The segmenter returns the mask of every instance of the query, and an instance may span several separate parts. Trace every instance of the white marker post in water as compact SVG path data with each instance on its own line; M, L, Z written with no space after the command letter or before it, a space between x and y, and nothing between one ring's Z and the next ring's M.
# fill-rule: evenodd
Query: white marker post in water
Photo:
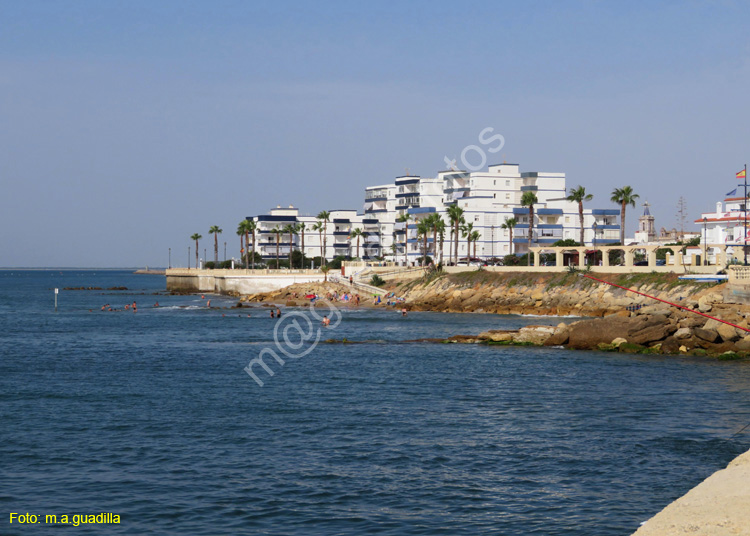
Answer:
M55 299L55 304L54 309L56 313L57 311L57 299L59 291L59 289L57 288L54 289Z

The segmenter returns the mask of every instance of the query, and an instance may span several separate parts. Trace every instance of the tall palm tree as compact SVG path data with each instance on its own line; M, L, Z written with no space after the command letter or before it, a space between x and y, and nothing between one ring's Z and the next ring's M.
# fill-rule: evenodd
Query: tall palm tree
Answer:
M472 222L464 224L460 229L463 237L467 239L467 264L469 263L471 256L471 245L472 235L474 231Z
M513 231L514 227L518 224L517 220L514 218L507 218L501 226L502 229L507 229L509 232L509 250L510 254L513 254Z
M322 221L323 225L323 247L322 262L325 266L326 262L325 255L327 251L327 224L330 220L330 212L326 211L321 211L317 216L318 220Z
M427 242L428 236L430 229L430 225L426 217L418 221L417 226L417 239L422 238L423 240L422 263L422 267L426 267L426 260L428 251L427 248Z
M284 232L282 228L281 229L278 225L271 229L271 233L275 233L276 237L276 268L278 271L279 267L279 250L280 236L282 232Z
M249 230L249 226L250 220L244 218L238 225L237 234L244 238L244 247L241 251L241 253L244 258L245 269L248 269L249 255L249 236L248 238ZM241 241L242 244L242 238Z
M324 224L320 221L319 221L312 225L312 230L319 233L320 257L320 261L322 267L323 264L323 239L322 237L324 229Z
M639 195L634 193L630 186L625 186L621 188L616 188L611 195L611 200L613 203L620 204L621 210L621 219L620 242L624 247L625 225L625 220L626 206L630 205L635 208L635 202L639 197Z
M252 234L252 250L251 254L252 264L252 269L255 270L255 248L257 224L258 223L251 219L247 220L246 218L245 228L246 232ZM247 236L246 241L247 243Z
M529 266L533 265L531 250L534 220L534 204L538 203L538 198L532 191L523 192L521 199L521 205L529 207L529 223L528 246L528 264Z
M194 233L190 238L195 241L195 247L196 261L195 265L197 270L199 263L199 243L198 241L203 238L202 235L198 234L199 233Z
M480 237L480 232L476 230L471 233L471 241L473 241L474 245L474 253L473 257L477 259L477 242Z
M215 265L218 265L218 234L223 233L222 229L217 226L213 226L209 229L209 233L213 233L214 234L215 242Z
M359 254L360 238L364 237L365 235L361 228L355 228L350 232L349 239L355 238L356 236L357 241L356 254L356 258L359 259Z
M283 227L282 232L285 234L289 234L289 265L290 269L294 267L292 265L293 243L293 238L296 233L297 235L297 229L296 224L288 224Z
M301 237L301 264L302 264L301 268L304 268L305 260L305 238L306 224L303 222L297 222L296 227L297 231Z
M454 240L455 263L458 263L458 252L459 230L460 225L465 222L463 215L464 213L463 209L457 205L450 205L447 210L452 230L453 228Z
M241 257L241 259L244 253L246 244L245 241L245 233L244 231L242 221L238 226L236 233L240 239L240 243L241 249L240 248Z
M427 224L433 234L433 261L437 264L437 244L438 226L438 222L443 220L438 213L434 213L429 215L426 219Z
M412 217L407 213L403 213L395 220L399 223L405 223L404 232L404 258L405 266L408 265L408 222Z
M577 188L571 188L570 193L567 197L567 200L578 204L580 231L580 245L584 247L584 220L583 201L590 202L593 198L593 194L586 194L585 187L579 185Z
M437 233L439 237L439 253L440 257L439 264L442 265L443 263L443 249L446 226L445 221L439 215L435 223L435 228Z

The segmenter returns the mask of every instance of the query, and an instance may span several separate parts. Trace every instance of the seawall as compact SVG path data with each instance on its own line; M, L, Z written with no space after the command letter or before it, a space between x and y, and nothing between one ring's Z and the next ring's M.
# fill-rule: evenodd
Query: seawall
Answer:
M317 270L225 270L168 269L166 273L166 287L168 291L179 292L202 292L233 295L246 295L277 290L293 284L302 283L320 282L324 280L324 274Z
M650 519L633 534L633 536L672 536L688 534L699 534L703 536L727 536L750 535L750 459L750 450L734 459L726 468L715 473Z

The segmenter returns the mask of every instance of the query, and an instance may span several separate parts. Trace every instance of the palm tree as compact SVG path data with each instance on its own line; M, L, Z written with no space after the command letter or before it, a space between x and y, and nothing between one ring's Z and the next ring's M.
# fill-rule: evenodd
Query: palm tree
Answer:
M586 194L585 187L579 185L577 188L571 188L570 193L566 199L569 201L578 203L580 230L580 245L584 247L584 222L583 201L590 202L593 198L593 194Z
M445 221L439 215L437 219L436 217L435 229L439 237L439 251L440 257L439 264L442 265L443 263L443 247L446 228Z
M624 187L613 190L611 197L611 201L614 203L620 204L621 208L621 218L620 241L621 245L624 246L625 226L625 220L626 206L630 205L635 208L635 201L639 198L639 194L635 194L630 186L624 186Z
M191 237L192 240L195 240L195 245L196 263L195 265L197 270L199 263L199 243L198 241L203 238L202 235L198 234L199 233L194 233Z
M301 237L301 264L302 264L301 268L304 268L305 258L305 238L306 224L303 222L298 222L296 226L297 231Z
M278 271L279 267L279 248L280 236L283 231L284 233L284 230L278 227L278 225L273 228L270 232L275 233L276 237L276 268Z
M477 259L477 254L476 250L477 246L477 242L480 237L480 235L479 231L474 230L471 234L471 240L473 241L474 245L474 253L473 257Z
M215 238L215 265L218 265L218 234L223 233L222 229L217 226L213 226L209 229L209 233L213 233Z
M324 228L323 222L319 221L312 225L312 230L319 232L319 243L321 252L320 257L320 262L322 267L323 261L323 241L322 236Z
M473 227L473 223L470 222L465 224L461 228L462 236L467 239L467 266L469 262L471 257L471 245L472 235L474 231ZM458 263L458 257L457 260Z
M323 244L322 263L326 265L325 255L327 251L327 224L330 220L330 212L326 211L322 211L317 215L317 219L322 221L323 225Z
M243 224L241 221L237 229L236 234L239 236L241 249L240 248L241 258L242 256L245 248L244 246L246 245L244 241L245 239L245 233L243 228Z
M355 228L350 232L349 239L355 238L356 236L357 242L356 256L357 260L359 258L359 254L360 238L364 237L365 235L361 228Z
M424 268L426 266L427 250L427 244L428 234L430 230L430 225L427 218L423 218L417 222L417 239L422 238L423 242L422 267Z
M245 227L246 233L251 233L252 235L252 267L253 271L255 268L255 248L257 224L254 220L250 219L250 220L245 219ZM247 236L246 238L246 244L247 242Z
M532 191L527 191L523 193L521 200L521 205L529 207L529 223L528 246L528 264L529 266L533 265L531 250L533 232L534 204L538 203L538 198Z
M408 222L412 217L407 213L402 213L396 220L396 222L405 224L404 229L404 256L405 266L408 265Z
M515 218L510 218L505 220L505 222L501 226L502 229L507 229L509 232L509 250L510 254L513 254L513 230L515 226L516 226L518 222Z
M290 269L293 268L292 264L293 242L293 236L297 233L297 229L296 224L288 224L283 227L282 232L285 234L289 234L289 265Z
M458 251L459 229L460 225L465 221L463 217L464 210L457 205L451 205L447 210L451 227L453 229L454 239L455 262L458 263Z
M433 233L433 261L437 264L437 244L438 226L438 222L442 222L442 219L440 215L436 213L433 213L425 219L428 226Z

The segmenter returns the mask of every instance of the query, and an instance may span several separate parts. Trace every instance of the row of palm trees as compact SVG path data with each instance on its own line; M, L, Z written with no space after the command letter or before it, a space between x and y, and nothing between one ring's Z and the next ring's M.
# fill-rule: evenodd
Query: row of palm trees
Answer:
M476 243L481 235L470 222L466 222L463 209L456 204L447 208L448 224L435 212L417 221L417 239L423 241L422 267L426 264L429 234L432 234L433 251L440 256L439 263L443 263L443 250L445 234L449 226L453 242L453 246L449 260L458 263L459 237L467 239L467 258L470 257L471 246L474 242L474 257L476 257ZM325 253L327 249L327 225L330 221L330 212L322 211L316 216L317 222L307 229L303 222L274 227L270 232L276 234L276 267L279 268L279 253L280 239L282 235L289 234L289 265L292 266L293 240L294 235L301 235L301 248L304 257L305 231L319 232L321 252L320 256L323 267L327 264ZM244 219L238 224L237 233L240 237L242 252L248 252L252 244L252 255L244 254L246 270L250 259L255 269L255 251L257 224L254 220ZM621 207L620 243L624 244L626 206L634 207L639 195L634 193L630 186L613 189L610 200ZM585 187L579 185L571 189L567 200L578 204L580 227L580 244L584 244L584 214L583 203L593 200L593 195L586 193ZM535 192L527 191L521 196L521 205L529 209L529 220L528 244L531 249L534 223L534 206L539 202ZM512 254L513 230L519 223L515 218L509 218L501 225L502 229L508 230ZM218 226L211 226L208 233L214 235L215 264L218 264L218 235L224 231ZM362 229L356 228L349 233L349 239L357 238L356 257L359 258L360 239L367 235ZM196 232L190 238L195 241L196 268L199 262L199 240L204 237ZM407 223L411 217L408 213L398 217L397 222ZM405 263L407 259L407 248L404 252ZM394 257L396 252L394 239Z

